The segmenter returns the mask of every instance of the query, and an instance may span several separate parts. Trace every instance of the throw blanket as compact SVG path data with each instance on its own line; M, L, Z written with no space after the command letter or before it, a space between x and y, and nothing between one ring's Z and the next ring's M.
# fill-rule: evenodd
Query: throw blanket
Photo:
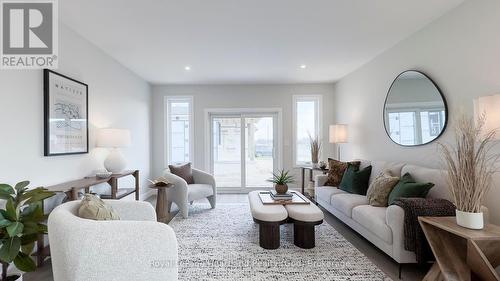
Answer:
M403 208L405 214L404 219L404 244L405 250L415 252L417 261L419 263L424 263L430 260L434 260L432 252L421 227L418 221L418 216L433 216L437 217L442 216L455 216L455 207L453 203L447 200L443 199L405 198L399 198L393 203Z

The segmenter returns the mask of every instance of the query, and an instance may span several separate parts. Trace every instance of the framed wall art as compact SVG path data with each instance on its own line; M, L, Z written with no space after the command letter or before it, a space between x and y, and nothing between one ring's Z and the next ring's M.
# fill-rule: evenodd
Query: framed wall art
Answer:
M44 156L52 156L88 153L89 148L88 125L88 85L76 80L60 74L51 70L44 69Z

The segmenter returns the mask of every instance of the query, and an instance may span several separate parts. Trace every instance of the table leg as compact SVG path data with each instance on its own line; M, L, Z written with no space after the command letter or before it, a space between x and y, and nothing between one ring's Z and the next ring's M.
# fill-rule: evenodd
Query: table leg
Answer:
M168 215L166 207L166 203L167 199L166 190L163 188L159 188L158 190L156 207L157 219L158 222L166 222Z
M135 178L135 198L138 202L140 193L139 188L139 172L137 169L133 174L133 175Z
M301 170L301 176L302 182L301 193L304 194L305 184L305 168L302 167Z

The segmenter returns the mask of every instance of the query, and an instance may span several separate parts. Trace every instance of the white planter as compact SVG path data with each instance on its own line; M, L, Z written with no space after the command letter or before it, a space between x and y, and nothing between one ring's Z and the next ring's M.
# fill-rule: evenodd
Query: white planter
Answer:
M457 224L461 226L466 228L479 230L484 228L484 223L483 214L482 212L478 213L465 212L457 210L456 211L456 218Z

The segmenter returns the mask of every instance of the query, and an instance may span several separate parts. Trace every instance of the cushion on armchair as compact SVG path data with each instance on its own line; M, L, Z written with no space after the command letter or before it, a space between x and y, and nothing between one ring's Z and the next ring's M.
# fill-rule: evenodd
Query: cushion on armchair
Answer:
M119 220L120 218L116 212L114 211L112 207L107 204L102 200L98 197L92 194L85 194L85 197L82 199L81 204L78 210L78 216L82 218L96 220Z
M187 164L179 165L169 165L169 169L171 173L182 178L183 179L188 183L186 184L194 184L193 171L192 173L191 163L185 163Z

